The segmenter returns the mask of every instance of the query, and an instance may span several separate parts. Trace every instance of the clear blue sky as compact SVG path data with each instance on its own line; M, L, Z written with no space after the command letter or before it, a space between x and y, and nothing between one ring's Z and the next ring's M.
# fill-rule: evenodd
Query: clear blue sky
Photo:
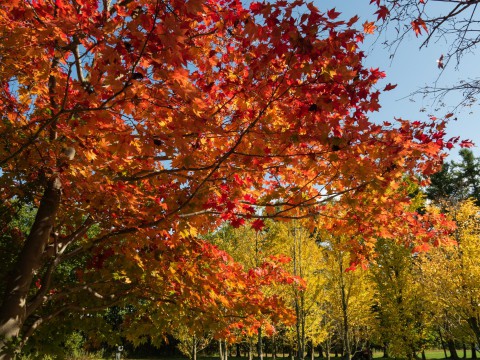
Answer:
M457 83L460 79L480 77L480 62L474 54L462 59L461 65L457 70L452 63L447 66L439 78L441 71L437 66L437 60L447 47L446 42L432 43L426 48L419 49L424 37L416 38L413 32L399 47L394 58L390 59L390 50L385 49L382 43L385 38L395 34L368 35L363 49L368 55L366 61L368 67L378 67L387 73L387 77L383 83L378 85L381 90L387 83L398 84L397 88L389 92L384 93L380 99L382 107L379 113L372 115L372 119L384 121L397 117L412 120L425 120L429 114L440 117L452 111L459 102L461 94L453 94L445 99L446 106L437 110L439 104L434 102L432 98L423 99L420 94L412 98L408 95L426 85L433 86L437 79L439 85ZM480 157L480 137L479 100L473 107L466 109L456 109L455 114L459 120L451 122L447 130L449 137L459 136L463 139L469 139L475 142L476 146L472 149L476 155ZM369 4L369 0L314 0L314 4L322 11L333 8L342 13L341 17L348 19L356 14L361 17L360 24L367 20L374 20L375 7ZM439 10L452 7L452 3L434 2L430 6L436 6ZM459 149L453 149L449 158L455 160Z

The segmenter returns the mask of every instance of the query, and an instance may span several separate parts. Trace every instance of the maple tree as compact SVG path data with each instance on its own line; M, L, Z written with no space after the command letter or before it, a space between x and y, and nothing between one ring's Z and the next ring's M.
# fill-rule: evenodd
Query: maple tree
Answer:
M212 324L233 325L221 311L220 302L228 314L240 310L252 327L259 326L245 311L253 310L255 304L288 319L279 301L260 292L258 284L264 281L292 281L272 262L260 266L257 274L246 273L225 254L197 237L227 221L238 227L251 218L254 229L262 229L265 217L298 218L320 214L332 218L331 228L338 232L366 234L361 240L352 237L351 247L360 262L371 250L375 232L391 238L390 227L417 227L417 241L430 241L433 229L419 223L423 220L405 210L409 200L403 182L435 171L443 158L442 150L458 140L444 140L445 120L432 118L425 123L402 120L377 125L368 120L368 112L379 110L379 92L374 85L385 73L362 66L363 53L357 48L364 35L351 28L357 17L342 22L334 9L322 14L311 4L306 4L307 12L294 19L303 2L252 3L247 9L238 1L127 0L115 2L86 0L14 1L0 3L0 106L1 226L13 241L14 254L2 295L0 314L0 358L11 357L11 348L23 344L40 325L60 315L88 313L137 298L164 315L202 309L211 314ZM37 210L35 219L25 232L14 224L18 213L27 207ZM67 283L57 280L61 264L78 266ZM232 290L232 282L244 283L244 289ZM203 276L201 271L211 268L211 275ZM233 292L230 300L221 292Z

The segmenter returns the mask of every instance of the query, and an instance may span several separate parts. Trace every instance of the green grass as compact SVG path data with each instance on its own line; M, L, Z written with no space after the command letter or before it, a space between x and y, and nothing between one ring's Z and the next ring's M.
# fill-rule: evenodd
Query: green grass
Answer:
M427 360L428 359L445 359L444 351L440 349L425 350ZM181 357L178 356L174 357L168 357L156 358L142 359L126 358L122 357L122 360L187 360L187 357ZM198 356L196 360L219 360L219 356ZM375 359L379 359L383 357L383 352L379 351L372 352ZM229 360L249 360L245 357L235 357L233 353L229 358ZM463 360L463 350L457 348L457 353L460 359ZM335 357L332 353L330 360L342 360L342 357ZM289 356L283 358L282 354L277 355L277 359L286 359L290 360ZM469 348L467 351L467 359L471 359L471 352ZM264 356L264 360L272 360L272 358L269 354L268 358ZM252 359L256 360L258 359L255 355ZM385 360L394 360L392 357ZM447 349L447 356L451 355L450 354ZM421 358L421 353L416 354ZM320 360L320 358L316 357L315 360ZM305 360L309 360L309 358L305 358Z
M426 350L425 353L427 359L446 359L444 351L441 349L429 349L431 350ZM373 357L376 358L382 358L383 354L383 352L382 352L377 351L373 353ZM457 354L461 360L462 358L463 360L463 350L461 349L457 349ZM471 359L471 353L470 349L467 349L467 359ZM448 350L447 351L447 356L451 355L450 354ZM421 358L421 353L416 354Z
M425 350L427 360L428 359L445 359L444 351L440 349L433 349L431 350ZM186 360L186 357L162 357L164 358L146 359L134 359L137 360ZM196 360L219 360L219 356L198 356ZM383 352L375 351L372 356L376 359L382 358ZM242 357L238 358L234 356L229 356L229 360L248 360L248 358ZM461 360L463 357L463 350L458 349L457 352ZM331 360L342 360L342 357L334 357L332 353ZM467 358L470 359L471 357L471 351L467 349ZM290 359L287 357L283 358L281 354L276 357L282 359ZM265 358L264 356L264 360L272 360L271 356ZM122 358L122 360L133 360L133 358ZM254 356L254 360L258 360L256 356ZM450 355L447 349L447 356ZM319 360L318 356L314 360ZM421 357L420 352L417 356ZM310 360L306 358L305 358L305 360ZM394 360L392 359L386 359L389 360Z

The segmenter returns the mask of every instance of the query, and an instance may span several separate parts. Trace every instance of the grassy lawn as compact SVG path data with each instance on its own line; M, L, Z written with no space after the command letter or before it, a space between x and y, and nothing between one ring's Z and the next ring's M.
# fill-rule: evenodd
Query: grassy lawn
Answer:
M427 350L425 351L427 359L445 359L444 351L440 349L433 349L431 350ZM219 356L198 356L196 360L219 360ZM164 357L162 358L155 358L155 360L186 360L188 359L184 357ZM373 353L373 357L377 359L383 357L383 352L377 351ZM229 360L248 360L248 358L231 356L230 355ZM463 356L463 350L458 349L458 355L461 360ZM331 360L343 360L339 357L337 358L332 355ZM280 353L276 358L285 359L290 359L287 357L283 358ZM467 354L469 360L471 356L471 351L468 349ZM269 356L264 358L264 360L271 360L273 357ZM123 358L122 356L122 360L133 360L133 358ZM153 357L149 359L134 359L137 360L154 360ZM257 360L257 356L254 356L253 360ZM320 360L317 356L314 360ZM309 358L305 358L305 360L309 360ZM419 357L422 355L418 353ZM447 350L447 356L449 353Z

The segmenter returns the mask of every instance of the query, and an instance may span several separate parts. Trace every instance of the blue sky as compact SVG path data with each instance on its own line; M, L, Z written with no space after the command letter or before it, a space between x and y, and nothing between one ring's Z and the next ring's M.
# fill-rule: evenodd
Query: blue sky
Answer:
M413 31L400 46L392 60L390 56L391 50L385 49L382 43L386 38L395 34L368 35L363 48L367 54L366 65L370 67L378 67L387 73L387 77L383 83L379 84L380 90L388 83L399 84L394 90L384 93L380 99L382 107L378 113L371 115L373 119L380 121L387 121L395 116L411 120L425 120L429 114L440 117L452 111L460 100L462 94L452 94L444 100L446 106L442 107L431 98L424 98L420 95L410 97L409 95L425 85L433 86L436 81L439 85L453 84L464 78L480 77L480 68L478 58L475 62L475 53L463 58L459 68L455 69L455 64L450 63L443 72L438 68L436 60L445 52L448 46L445 41L430 44L427 48L418 49L424 40L422 36L416 38ZM475 142L476 146L472 149L476 155L480 157L480 136L479 101L473 107L455 110L455 114L458 120L450 123L447 130L448 137L459 136L463 139L469 139ZM374 20L375 7L369 4L369 0L314 0L314 4L322 11L333 8L342 13L341 17L347 19L357 14L361 17L360 24L367 20ZM439 2L434 2L430 5L440 10L453 7L451 3ZM453 160L457 158L458 149L453 149L449 158Z

